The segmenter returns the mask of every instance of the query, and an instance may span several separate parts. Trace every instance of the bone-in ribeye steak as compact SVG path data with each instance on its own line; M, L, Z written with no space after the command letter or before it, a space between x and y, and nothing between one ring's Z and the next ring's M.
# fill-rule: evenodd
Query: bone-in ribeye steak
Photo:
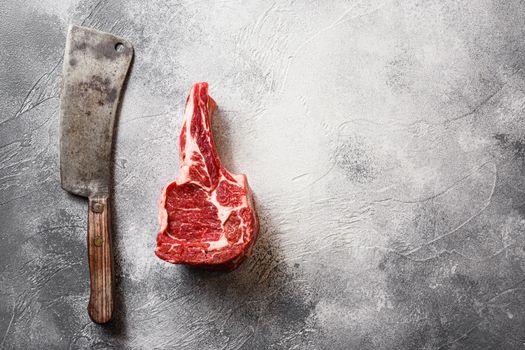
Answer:
M160 201L160 230L157 237L156 255L162 259L175 264L185 264L218 269L232 269L238 266L251 251L258 234L259 226L251 192L244 174L235 175L226 170L218 157L211 129L211 115L216 108L215 102L208 94L208 84L205 82L194 84L187 99L180 136L180 166L178 178L164 188Z

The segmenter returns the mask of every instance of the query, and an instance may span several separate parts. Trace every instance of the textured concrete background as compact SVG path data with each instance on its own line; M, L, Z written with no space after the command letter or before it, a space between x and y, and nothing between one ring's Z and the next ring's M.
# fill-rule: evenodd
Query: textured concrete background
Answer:
M439 1L435 0L242 2L238 1L30 1L3 0L0 9L0 349L22 349L525 349L525 131L523 125L525 106L525 3L515 0ZM135 45L135 59L122 107L115 156L115 236L118 280L118 310L113 324L103 327L91 323L87 315L86 202L60 190L58 163L58 112L60 76L67 25L71 22L110 31L128 38ZM220 109L214 120L219 150L225 164L234 172L245 172L256 195L263 229L253 257L232 273L212 273L164 263L153 255L157 225L157 202L162 186L177 176L177 139L184 101L192 82L207 81Z

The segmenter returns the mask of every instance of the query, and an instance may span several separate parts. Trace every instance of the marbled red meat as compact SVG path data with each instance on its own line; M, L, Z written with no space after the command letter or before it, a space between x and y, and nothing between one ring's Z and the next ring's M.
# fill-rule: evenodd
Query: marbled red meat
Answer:
M234 269L250 254L258 234L259 226L251 192L244 174L233 174L224 168L217 154L211 127L211 116L216 107L214 100L208 94L208 84L204 82L193 85L187 100L180 136L180 166L178 178L166 186L162 192L159 212L160 229L157 239L156 255L166 261L176 264L185 264L218 269Z

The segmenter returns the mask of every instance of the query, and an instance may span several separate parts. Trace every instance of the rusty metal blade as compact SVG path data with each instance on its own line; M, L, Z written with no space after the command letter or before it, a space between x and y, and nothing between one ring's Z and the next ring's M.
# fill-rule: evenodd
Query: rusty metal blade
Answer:
M63 72L63 82L60 107L60 167L62 187L69 192L86 197L93 194L103 194L108 192L111 172L111 153L115 115L126 75L130 65L133 53L132 45L126 40L104 32L77 26L70 26L65 49Z

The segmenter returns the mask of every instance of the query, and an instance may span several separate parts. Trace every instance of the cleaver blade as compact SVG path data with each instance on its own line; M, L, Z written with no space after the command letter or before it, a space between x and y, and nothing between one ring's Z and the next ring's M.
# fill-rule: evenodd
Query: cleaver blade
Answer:
M111 186L112 162L111 152L116 112L126 76L130 66L133 54L132 45L125 39L89 28L72 25L69 29L65 48L62 87L60 106L60 171L62 188L70 193L89 198L88 217L88 253L90 272L90 299L87 311L92 320L98 323L104 323L110 321L113 311L113 260L111 250L110 190Z
M77 195L88 197L93 194L108 194L111 171L111 153L115 116L124 81L132 59L133 51L131 44L124 39L92 29L71 25L68 35L65 51L63 73L63 87L60 106L61 125L60 152L60 170L62 187L67 191Z

